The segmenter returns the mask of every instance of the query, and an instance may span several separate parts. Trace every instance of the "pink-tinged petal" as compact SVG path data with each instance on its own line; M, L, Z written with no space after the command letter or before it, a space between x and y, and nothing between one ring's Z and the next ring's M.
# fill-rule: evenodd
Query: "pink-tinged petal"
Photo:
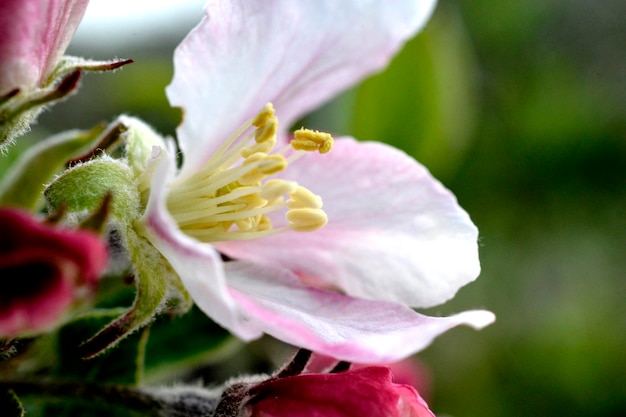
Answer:
M408 386L413 387L419 392L421 397L427 399L431 398L432 386L432 378L431 371L421 362L414 357L410 357L401 361L386 364L391 370L393 374L393 378L395 383ZM351 369L360 369L369 366L362 364L352 364Z
M54 68L67 47L83 16L89 0L5 0L0 3L0 95L15 88L29 89L39 85L44 82Z
M431 398L432 384L432 377L430 369L420 361L414 357L410 357L405 359L391 363L383 364L375 364L387 367L392 371L394 382L401 385L407 385L415 388L425 400ZM306 366L306 373L326 373L333 369L339 362L337 359L314 352ZM372 366L372 364L351 363L350 369L353 370L361 369Z
M153 176L150 198L142 221L144 232L153 244L169 262L181 279L197 306L215 321L246 341L258 337L262 334L246 324L236 304L227 291L222 261L220 255L210 245L201 243L181 232L176 223L168 213L166 206L167 185L175 174L175 161L161 149L155 146L155 153L152 163L158 165Z
M448 317L430 317L419 314L398 303L358 299L335 292L317 289L302 285L295 276L287 270L238 261L224 264L233 297L247 314L251 323L260 330L285 342L346 361L362 363L387 363L402 359L427 347L435 337L458 325L468 325L479 329L493 322L495 318L491 312L479 310L468 311Z
M177 49L174 56L174 77L166 92L171 104L184 108L185 117L178 131L179 142L185 155L185 169L195 171L230 134L245 120L255 115L268 102L273 102L282 127L287 128L299 116L309 111L369 74L382 68L405 41L422 27L434 8L435 0L396 0L391 7L386 0L257 0L211 0L206 7L206 16Z
M395 385L394 388L400 398L398 404L398 415L401 417L436 417L429 408L426 402L418 393L414 388L408 385Z
M459 288L475 279L480 271L477 241L477 229L451 193L432 177L426 169L401 151L380 143L360 143L350 139L339 139L328 155L310 154L291 164L282 175L303 185L322 197L329 222L322 230L307 233L289 232L256 240L221 243L214 245L231 257L262 263L273 263L294 271L305 281L339 288L352 296L398 302L415 307L431 307L452 298ZM283 219L273 218L275 225L279 226Z

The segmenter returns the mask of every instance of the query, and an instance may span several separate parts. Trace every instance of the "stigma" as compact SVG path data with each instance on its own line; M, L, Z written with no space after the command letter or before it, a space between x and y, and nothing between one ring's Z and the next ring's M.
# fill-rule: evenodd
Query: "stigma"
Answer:
M168 209L182 231L188 235L204 242L253 239L273 235L289 230L305 232L318 230L327 224L328 218L322 208L323 204L320 197L296 182L272 177L285 170L290 163L294 163L306 152L328 153L333 147L333 139L330 134L306 129L295 130L293 140L282 149L276 150L278 122L272 103L268 103L255 117L247 121L233 133L223 145L215 152L202 169L190 176L171 184L167 200ZM284 226L274 227L270 218L281 212L286 221Z

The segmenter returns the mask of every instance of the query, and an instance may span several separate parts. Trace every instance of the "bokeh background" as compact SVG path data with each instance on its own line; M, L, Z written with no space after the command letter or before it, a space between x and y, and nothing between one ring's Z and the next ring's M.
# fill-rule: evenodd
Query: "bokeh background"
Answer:
M626 410L626 186L626 2L619 0L441 0L434 16L423 33L408 43L386 71L369 79L306 118L305 125L368 140L381 140L405 150L425 165L455 194L481 230L482 276L461 291L453 301L426 312L445 315L468 308L487 308L497 313L497 323L481 332L461 328L451 331L415 357L431 374L429 404L437 414L464 417L591 416L618 417ZM180 113L169 108L163 90L172 77L172 50L201 16L201 1L192 1L163 15L143 12L126 18L105 0L91 0L110 15L89 17L71 46L70 53L94 58L129 57L136 63L113 74L86 75L80 93L43 115L31 135L40 136L74 127L87 128L123 112L143 118L165 134L173 134ZM234 372L268 370L292 351L266 338L247 346L233 343L215 360L199 357L192 373L176 378L226 378ZM166 350L175 342L164 338L160 350ZM148 2L127 0L129 6Z

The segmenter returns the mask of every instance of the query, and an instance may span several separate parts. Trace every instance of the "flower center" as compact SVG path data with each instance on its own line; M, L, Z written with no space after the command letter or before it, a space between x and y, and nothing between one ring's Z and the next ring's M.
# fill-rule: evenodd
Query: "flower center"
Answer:
M273 235L287 230L302 231L314 231L324 226L328 221L326 213L322 209L322 199L294 181L268 178L283 170L306 152L315 151L326 153L332 149L333 139L330 134L304 129L294 131L294 139L282 149L275 151L278 122L273 106L269 102L257 116L243 124L215 153L200 171L172 185L167 202L171 214L183 232L202 241L209 242L250 239ZM284 210L288 225L274 228L269 217L270 213ZM297 151L285 156L290 149Z

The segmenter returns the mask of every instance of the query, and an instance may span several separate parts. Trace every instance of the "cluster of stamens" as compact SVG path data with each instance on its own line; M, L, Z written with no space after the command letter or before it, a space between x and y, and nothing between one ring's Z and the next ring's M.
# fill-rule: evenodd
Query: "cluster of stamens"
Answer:
M172 184L167 200L169 211L183 232L202 241L210 242L259 238L288 230L301 231L314 231L324 226L329 219L323 210L321 198L295 182L282 179L268 179L281 171L306 152L315 151L322 153L330 152L334 140L329 134L305 129L297 130L291 143L280 150L274 152L278 122L272 104L267 104L257 116L242 125L216 152L200 171L191 176ZM288 221L286 226L275 228L269 218L269 214L281 210L286 211L285 216ZM296 150L285 157L290 148Z

